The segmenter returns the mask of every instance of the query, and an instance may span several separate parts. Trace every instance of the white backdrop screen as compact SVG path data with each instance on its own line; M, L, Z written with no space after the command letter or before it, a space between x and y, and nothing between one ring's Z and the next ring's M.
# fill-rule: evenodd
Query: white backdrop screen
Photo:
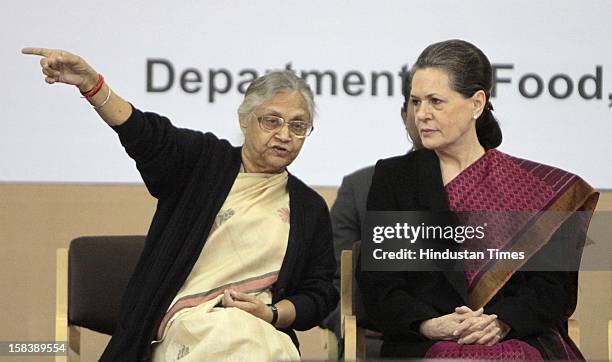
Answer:
M27 0L1 4L0 19L2 85L0 91L2 115L0 137L0 182L141 182L132 161L126 156L114 132L106 126L72 86L44 84L37 57L21 55L20 48L28 46L61 48L81 55L104 76L114 90L137 107L166 115L178 126L210 131L238 146L242 142L236 112L246 86L253 77L271 69L290 67L305 78L317 94L316 129L289 170L311 185L338 185L344 175L388 156L403 154L410 147L399 115L402 103L400 71L411 66L420 52L431 43L452 38L466 39L482 49L496 68L495 96L492 101L504 135L501 151L575 172L597 188L612 188L610 145L612 138L612 2L608 1L358 1L124 1L112 0L77 2L60 0L49 2Z

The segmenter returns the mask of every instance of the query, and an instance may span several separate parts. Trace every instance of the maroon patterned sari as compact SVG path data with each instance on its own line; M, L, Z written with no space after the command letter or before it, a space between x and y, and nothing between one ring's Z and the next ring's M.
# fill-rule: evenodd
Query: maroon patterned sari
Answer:
M474 310L484 307L522 266L551 240L554 234L568 219L574 211L586 211L578 222L585 234L598 198L598 193L579 177L559 169L510 156L493 148L446 185L450 209L455 212L489 212L487 217L495 218L488 223L495 226L484 240L479 240L478 249L491 248L506 251L525 251L525 260L470 260L466 266L466 275L468 290L468 306ZM505 340L490 347L479 345L460 345L455 342L444 341L435 343L427 352L426 358L447 358L501 360L540 360L544 358L560 360L584 360L579 350L569 338L557 328L552 328L538 338L539 350L523 341L515 339ZM573 294L572 310L565 312L568 318L573 312L577 292ZM465 243L464 249L476 246ZM572 285L572 290L577 291L577 285Z

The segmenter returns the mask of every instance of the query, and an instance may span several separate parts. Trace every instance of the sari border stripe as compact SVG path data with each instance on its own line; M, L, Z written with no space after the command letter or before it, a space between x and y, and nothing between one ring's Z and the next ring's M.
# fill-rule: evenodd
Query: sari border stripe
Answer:
M208 291L183 297L176 302L166 313L163 318L158 329L157 335L158 339L161 339L166 326L171 319L176 313L185 308L194 307L213 299L222 294L224 290L230 287L235 290L245 293L262 291L268 288L276 282L278 277L278 271L267 273L260 276L250 278L240 281L226 284L222 286L214 288Z

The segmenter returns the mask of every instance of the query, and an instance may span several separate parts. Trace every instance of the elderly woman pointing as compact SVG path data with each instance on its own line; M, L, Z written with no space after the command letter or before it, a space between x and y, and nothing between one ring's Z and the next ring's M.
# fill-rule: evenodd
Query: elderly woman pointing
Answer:
M101 359L106 360L216 360L229 357L252 360L299 360L298 344L294 329L305 330L316 326L335 306L338 297L332 283L335 267L329 214L323 199L285 169L299 154L306 138L313 129L313 94L304 81L287 71L273 72L252 81L238 110L240 128L244 135L244 146L236 148L212 134L174 127L164 116L138 110L115 93L98 73L79 56L60 50L25 48L22 53L42 56L41 65L47 84L62 83L76 86L104 121L116 131L129 156L134 159L147 188L158 202L143 252L123 297L119 324Z

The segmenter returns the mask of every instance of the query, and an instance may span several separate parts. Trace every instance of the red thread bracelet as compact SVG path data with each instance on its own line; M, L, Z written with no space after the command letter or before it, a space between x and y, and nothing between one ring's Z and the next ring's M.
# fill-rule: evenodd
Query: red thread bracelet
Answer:
M104 84L104 78L102 74L99 74L98 79L94 87L90 90L86 92L81 92L81 93L84 97L85 98L89 100L91 98L101 89L103 84Z

